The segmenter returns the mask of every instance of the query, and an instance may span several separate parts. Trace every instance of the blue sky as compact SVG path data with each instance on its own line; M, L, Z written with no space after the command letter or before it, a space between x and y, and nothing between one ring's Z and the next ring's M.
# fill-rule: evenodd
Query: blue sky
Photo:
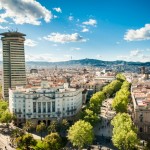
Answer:
M0 5L0 32L6 32L4 31L15 29L26 34L25 51L27 61L61 61L73 59L93 58L103 60L116 60L139 61L150 61L150 8L149 10L150 0L8 0L10 1L1 0Z

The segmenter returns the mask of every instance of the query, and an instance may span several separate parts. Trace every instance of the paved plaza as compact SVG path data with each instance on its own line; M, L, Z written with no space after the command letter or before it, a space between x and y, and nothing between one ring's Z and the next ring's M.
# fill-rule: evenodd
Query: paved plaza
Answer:
M10 146L11 145L10 138L10 131L8 131L8 130L5 126L5 125L0 124L0 150L14 150L16 149ZM35 134L32 134L35 139L41 139L41 137ZM10 129L14 129L19 127L16 127L11 124L10 125Z

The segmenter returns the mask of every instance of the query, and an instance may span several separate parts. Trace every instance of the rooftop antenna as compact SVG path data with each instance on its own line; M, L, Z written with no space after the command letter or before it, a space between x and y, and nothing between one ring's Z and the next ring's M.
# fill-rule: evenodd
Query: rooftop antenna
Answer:
M16 32L18 32L18 28L16 28Z
M11 28L7 31L9 32L13 32L13 29Z

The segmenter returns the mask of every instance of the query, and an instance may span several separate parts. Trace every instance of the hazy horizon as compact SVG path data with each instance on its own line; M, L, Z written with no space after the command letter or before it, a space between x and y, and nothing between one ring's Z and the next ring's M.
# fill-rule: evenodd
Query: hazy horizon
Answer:
M94 59L98 59L106 61L111 61L120 60L131 61L146 62L150 61L150 16L149 18L150 10L149 8L150 2L149 0L100 0L87 0L86 2L82 0L52 0L48 1L38 0L1 0L0 5L0 33L13 29L26 34L25 51L26 61L48 61L52 62L67 61L71 59L76 60L87 58ZM2 51L2 41L0 42L0 51ZM0 54L0 60L2 60L2 52Z

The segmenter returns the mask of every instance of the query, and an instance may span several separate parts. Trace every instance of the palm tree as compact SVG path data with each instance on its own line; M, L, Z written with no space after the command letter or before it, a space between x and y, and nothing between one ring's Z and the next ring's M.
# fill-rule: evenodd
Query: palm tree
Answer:
M36 130L38 132L40 132L41 136L41 142L42 140L42 135L43 131L47 128L46 127L45 123L41 122L39 123L41 124L37 125Z

